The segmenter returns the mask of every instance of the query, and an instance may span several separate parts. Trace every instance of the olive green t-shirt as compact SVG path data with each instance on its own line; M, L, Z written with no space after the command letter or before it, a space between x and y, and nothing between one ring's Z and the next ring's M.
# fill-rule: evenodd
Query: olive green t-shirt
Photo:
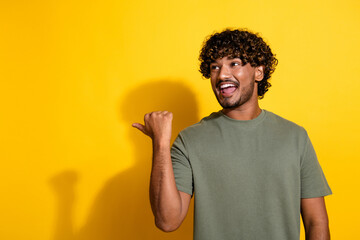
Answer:
M176 183L178 190L190 194L194 194L195 207L194 212L194 240L299 240L300 228L300 206L301 198L310 198L328 195L332 193L326 180L306 131L301 127L266 110L262 110L261 114L255 119L244 121L231 119L221 112L214 113L182 131L173 144L171 154Z

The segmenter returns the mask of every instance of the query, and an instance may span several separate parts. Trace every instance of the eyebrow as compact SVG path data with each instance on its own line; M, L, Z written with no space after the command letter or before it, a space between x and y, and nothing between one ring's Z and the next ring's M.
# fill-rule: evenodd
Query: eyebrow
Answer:
M240 59L238 60L242 61L240 57L234 56L235 57L228 56L230 57L226 57L231 60L236 59Z

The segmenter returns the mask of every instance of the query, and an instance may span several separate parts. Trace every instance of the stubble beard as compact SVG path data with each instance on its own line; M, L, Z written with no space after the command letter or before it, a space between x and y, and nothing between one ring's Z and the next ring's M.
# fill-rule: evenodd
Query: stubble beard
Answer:
M242 105L241 102L241 95L239 99L238 99L234 102L230 102L226 100L226 97L223 102L220 102L219 98L217 96L217 99L219 103L222 107L224 109L228 109L235 108Z
M230 98L228 101L228 98L224 98L221 102L218 95L216 94L215 93L217 100L224 110L225 109L231 109L236 108L240 106L249 101L252 97L255 90L254 87L255 82L253 80L250 84L250 86L248 89L244 89L245 91L241 93L239 98L232 102L231 102ZM240 85L239 88L241 87ZM240 90L241 92L241 89Z

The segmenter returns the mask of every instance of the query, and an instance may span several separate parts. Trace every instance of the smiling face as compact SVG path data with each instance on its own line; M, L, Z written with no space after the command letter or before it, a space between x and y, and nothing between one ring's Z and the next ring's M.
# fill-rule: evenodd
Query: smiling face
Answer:
M216 60L216 61L210 64L210 77L213 90L218 101L224 109L233 109L238 108L246 104L257 104L257 85L256 81L261 81L263 78L263 66L253 67L248 63L244 65L240 59L241 58L233 58L225 57Z

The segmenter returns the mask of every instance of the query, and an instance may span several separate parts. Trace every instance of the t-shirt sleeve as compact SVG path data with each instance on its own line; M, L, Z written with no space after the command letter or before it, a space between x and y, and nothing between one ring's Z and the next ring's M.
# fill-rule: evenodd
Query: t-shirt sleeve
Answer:
M173 168L176 184L178 190L189 194L192 195L193 193L193 178L191 165L189 161L188 152L187 152L183 137L182 137L180 133L174 142L171 149L171 156Z
M301 198L312 198L324 196L332 194L332 192L328 184L321 167L318 161L315 151L311 142L307 134L306 136L306 140L304 149L303 153L301 157Z

